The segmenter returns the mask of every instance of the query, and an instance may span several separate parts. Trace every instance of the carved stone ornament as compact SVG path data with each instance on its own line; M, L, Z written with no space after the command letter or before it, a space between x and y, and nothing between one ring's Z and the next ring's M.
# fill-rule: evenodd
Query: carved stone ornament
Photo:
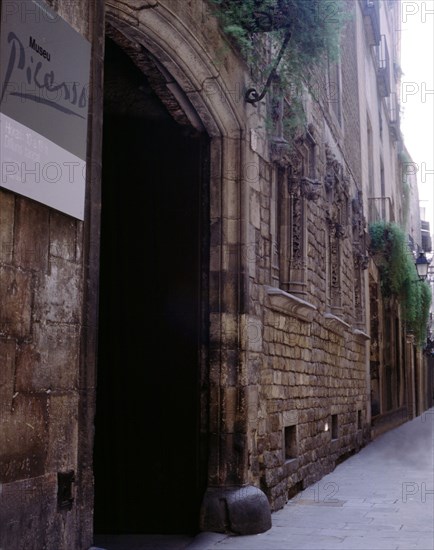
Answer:
M326 144L325 150L326 156L326 173L324 178L324 182L327 193L332 195L332 200L342 202L347 196L348 198L350 181L348 176L344 175L344 171L343 167L332 152L329 146Z
M368 266L369 262L369 256L366 254L361 253L363 252L356 252L354 255L354 262L356 269L366 270Z
M338 239L342 239L345 235L345 229L341 224L337 222L335 216L332 214L330 214L330 210L328 208L326 218L329 230L330 238Z
M334 226L335 233L335 237L338 239L342 239L345 235L345 230L341 223L335 223L335 228Z
M367 251L365 234L366 226L366 220L363 213L363 209L362 192L359 190L356 195L352 200L352 217L354 261L354 265L356 269L364 270L368 268L369 258Z
M280 167L284 168L290 164L289 145L288 141L281 137L273 137L270 142L270 155L272 162L277 163Z
M291 231L292 237L290 259L290 266L293 270L297 264L297 269L301 268L301 265L304 261L304 241L303 237L304 221L304 216L303 199L299 196L293 196L291 200Z
M291 271L298 270L302 271L306 269L307 265L305 261L300 256L299 251L297 251L297 257L294 253L294 257L290 259L289 264Z
M312 201L317 201L321 194L321 188L322 190L321 182L317 180L313 180L306 177L302 177L300 183L300 187L302 196L306 198L307 200Z
M363 207L362 192L358 189L356 196L352 200L352 224L354 233L359 237L363 237L366 226L366 220L363 211Z
M327 144L325 149L326 157L326 173L324 178L324 182L327 193L330 194L334 191L337 183L338 183L340 174L340 165L331 151L330 147Z
M302 158L300 154L296 152L292 152L290 156L289 168L288 173L288 193L291 195L298 195L300 192L300 180L302 176L303 165Z

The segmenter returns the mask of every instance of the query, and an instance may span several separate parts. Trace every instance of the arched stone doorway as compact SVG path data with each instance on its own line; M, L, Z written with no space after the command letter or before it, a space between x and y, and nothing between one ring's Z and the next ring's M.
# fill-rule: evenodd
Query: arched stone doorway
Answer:
M105 83L102 200L99 354L95 450L95 531L100 533L195 532L199 527L199 511L206 484L206 451L200 443L200 391L201 347L207 347L207 311L203 308L208 292L208 242L209 212L207 192L208 186L208 136L199 128L193 128L181 111L176 122L154 90L149 80L158 88L158 72L144 49L134 52L134 60L111 39L107 39L105 54ZM148 77L141 71L141 67L150 73ZM166 102L174 100L166 95Z
M268 528L271 523L268 501L260 490L249 486L247 423L248 411L244 389L246 362L242 359L243 303L243 245L246 241L247 227L245 217L247 197L243 196L242 171L244 140L238 105L234 103L207 49L209 37L204 35L198 40L189 24L180 19L180 13L175 13L170 2L149 5L147 9L137 11L134 2L106 2L108 34L128 56L140 75L146 75L147 84L138 86L140 93L153 91L160 105L144 109L158 115L162 107L172 120L160 119L154 127L156 137L164 127L178 128L164 145L182 152L184 143L188 143L180 163L189 158L187 172L201 173L196 187L201 192L198 208L188 222L191 230L198 222L201 229L194 234L199 251L193 259L200 267L199 285L198 304L193 323L199 343L196 348L198 369L190 380L189 392L195 386L194 416L189 417L188 463L182 472L187 481L174 486L176 479L166 465L160 472L161 492L171 499L163 508L164 497L158 505L154 524L144 528L155 532L164 517L163 531L185 531L187 520L169 526L166 515L169 505L175 514L181 508L190 509L191 529L229 530L243 534L258 532ZM164 434L159 454L177 455L179 436L170 438L179 427L175 422L168 426L177 414L176 400L168 402L163 415L167 421L155 423ZM104 416L104 407L97 403L96 472L96 514L98 530L98 501L104 505L112 498L108 491L98 496L98 460L104 466L104 450L98 458L98 417ZM143 520L143 503L147 498L152 505L152 493L145 494L145 484L141 483L142 491L137 491L138 521ZM180 276L173 262L167 260L160 271L167 287L172 281L166 274L172 268L174 277ZM169 154L165 156L166 180L179 175ZM164 203L164 191L178 191L160 184L159 195L152 198ZM103 390L103 356L99 363L99 392ZM131 476L152 475L152 461L145 472L136 472ZM117 195L113 201L116 208L119 194L125 185L113 186ZM171 352L173 347L167 338L163 351ZM106 449L111 438L109 421L107 425ZM116 143L128 141L124 133L116 138ZM149 222L142 219L141 229L150 229ZM143 295L135 302L138 306L148 297ZM167 380L176 386L177 378L170 376ZM131 528L144 532L143 525L138 525ZM187 205L172 200L173 207ZM134 341L144 336L138 329ZM147 212L155 217L156 209L149 208ZM182 12L184 4L172 4ZM179 142L174 138L181 127ZM109 485L110 466L105 478ZM151 155L148 160L153 162L158 157ZM136 379L136 385L140 386L143 379ZM178 240L173 246L182 249ZM184 294L179 292L173 303ZM112 224L108 223L109 231L113 231ZM109 398L105 409L111 407ZM111 357L110 346L106 354ZM129 298L136 296L129 291Z

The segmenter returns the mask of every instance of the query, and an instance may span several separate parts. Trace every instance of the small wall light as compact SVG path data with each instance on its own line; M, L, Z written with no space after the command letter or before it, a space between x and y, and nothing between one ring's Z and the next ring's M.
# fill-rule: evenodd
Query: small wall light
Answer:
M415 263L418 275L420 280L426 280L428 273L428 268L430 263L426 257L425 253L423 251L419 253L419 257L417 258Z

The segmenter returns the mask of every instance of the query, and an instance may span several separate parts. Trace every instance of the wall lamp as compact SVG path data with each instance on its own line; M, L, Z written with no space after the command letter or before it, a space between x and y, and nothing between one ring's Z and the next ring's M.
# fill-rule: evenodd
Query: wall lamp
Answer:
M415 264L416 268L419 278L421 281L425 281L427 279L428 273L428 268L430 264L430 262L426 257L425 253L423 251L419 253L419 257L416 260Z

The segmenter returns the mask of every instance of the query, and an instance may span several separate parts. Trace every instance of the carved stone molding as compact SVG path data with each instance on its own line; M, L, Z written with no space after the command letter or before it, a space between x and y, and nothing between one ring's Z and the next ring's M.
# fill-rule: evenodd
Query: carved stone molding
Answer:
M324 313L325 325L327 329L339 335L343 335L346 331L351 329L351 326L341 318L331 313Z
M314 314L317 310L316 306L292 294L286 292L278 288L266 286L265 288L268 296L270 307L276 311L299 319L306 322L312 322Z

